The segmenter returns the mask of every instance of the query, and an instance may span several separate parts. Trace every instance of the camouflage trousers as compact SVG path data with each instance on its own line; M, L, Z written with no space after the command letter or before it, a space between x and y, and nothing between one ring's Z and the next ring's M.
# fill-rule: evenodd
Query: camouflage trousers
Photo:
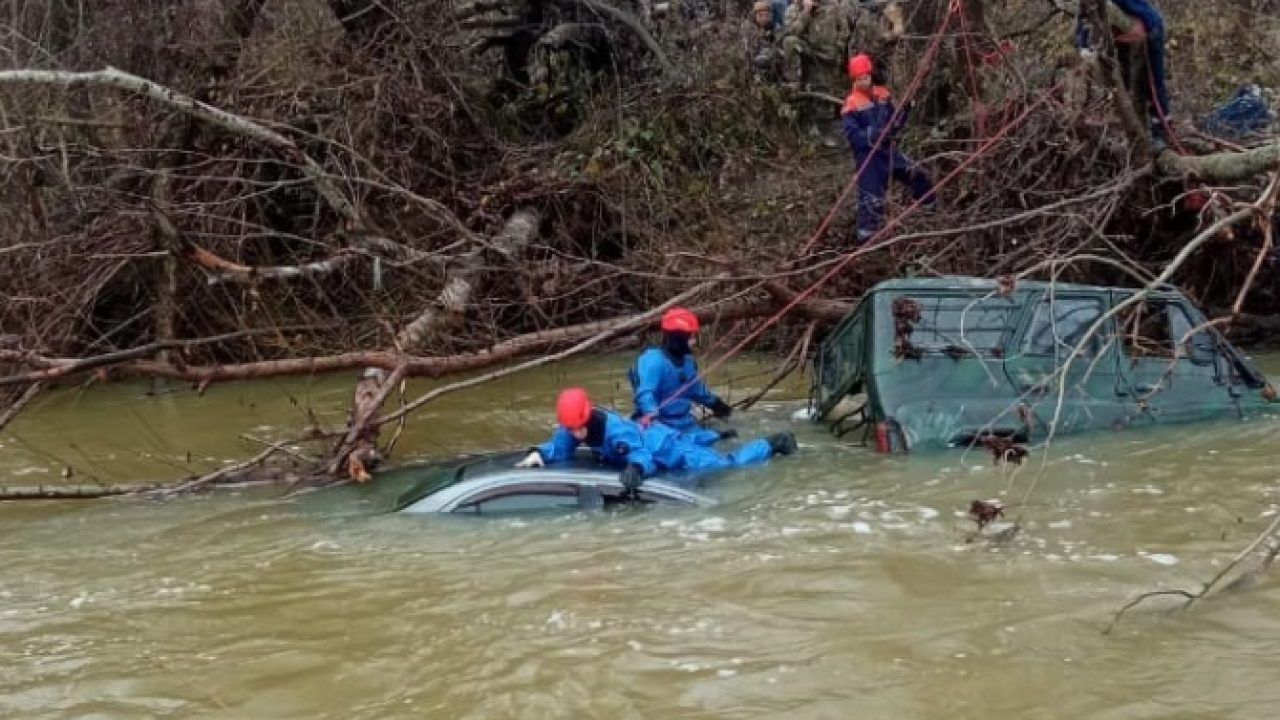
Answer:
M784 71L784 81L797 84L804 91L823 94L842 100L852 85L847 81L843 53L818 51L801 38L788 37L783 39ZM796 102L801 126L811 128L823 128L839 116L839 107L825 100L811 97L803 97Z

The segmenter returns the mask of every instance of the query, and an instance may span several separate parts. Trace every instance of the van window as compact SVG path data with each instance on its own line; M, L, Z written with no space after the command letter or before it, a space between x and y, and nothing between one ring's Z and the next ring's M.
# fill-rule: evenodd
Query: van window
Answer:
M1120 326L1125 352L1132 358L1175 358L1175 345L1178 339L1171 327L1170 305L1162 300L1146 300L1123 310L1120 315Z
M1020 307L1019 303L1011 298L975 296L933 296L920 294L909 296L919 307L919 321L910 326L909 343L917 348L927 350L945 350L951 348L982 351L1003 348L1006 335L1009 331Z
M1196 325L1184 306L1171 304L1168 307L1172 329L1172 337L1175 343L1182 343L1182 352L1179 356L1200 364L1210 364L1216 360L1217 352L1217 344L1215 338L1209 330L1204 328L1192 333Z
M1026 354L1062 356L1070 354L1103 312L1102 301L1098 298L1045 297L1037 306L1023 349ZM1104 331L1099 329L1089 340L1082 353L1087 357L1096 356L1102 347Z

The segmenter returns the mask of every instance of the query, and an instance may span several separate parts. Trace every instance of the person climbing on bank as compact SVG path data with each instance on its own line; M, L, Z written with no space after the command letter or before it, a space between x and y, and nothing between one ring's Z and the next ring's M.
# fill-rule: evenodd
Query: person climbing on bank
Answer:
M1168 141L1168 125L1171 107L1167 89L1165 54L1166 30L1163 16L1159 9L1148 0L1109 0L1103 8L1105 22L1109 25L1116 47L1118 60L1129 91L1137 102L1147 105L1151 137L1158 147L1163 147ZM1058 7L1077 18L1076 45L1079 50L1088 49L1089 41L1086 20L1081 13L1079 0L1058 0Z
M750 441L731 453L722 453L693 443L684 434L657 423L645 428L612 412L593 406L587 392L581 388L570 388L561 392L556 403L558 427L549 441L532 449L527 456L517 463L515 467L538 467L573 457L579 445L585 445L595 451L601 460L612 466L622 468L620 480L628 494L633 495L644 480L660 471L698 471L748 466L765 463L772 455L791 455L798 449L794 433L785 432Z
M700 326L697 316L686 308L676 307L666 311L661 320L662 342L661 347L650 347L641 353L629 374L634 398L634 411L632 418L644 426L656 422L683 433L697 445L711 445L720 440L737 436L733 429L718 431L701 427L691 412L694 402L706 408L719 420L731 417L732 408L708 389L700 377L693 349Z
M843 130L861 173L858 178L857 237L859 244L869 241L884 224L885 198L890 180L895 179L908 186L914 199L922 201L930 209L936 204L933 186L927 174L897 149L893 139L905 125L909 108L905 108L895 120L895 110L888 88L873 84L874 63L869 55L860 54L848 60L848 73L853 82L853 88L842 109Z

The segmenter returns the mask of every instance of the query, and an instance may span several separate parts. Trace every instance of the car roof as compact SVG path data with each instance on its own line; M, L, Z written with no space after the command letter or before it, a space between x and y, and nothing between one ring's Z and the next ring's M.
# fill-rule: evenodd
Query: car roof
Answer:
M429 477L402 496L399 506L400 512L419 513L450 512L465 504L472 498L504 487L537 486L556 484L607 489L616 494L622 491L618 470L581 454L571 460L538 468L515 468L514 464L524 453L506 453L478 459L443 471L450 474L452 478ZM641 489L645 492L669 501L701 507L716 504L712 499L660 478L646 480Z

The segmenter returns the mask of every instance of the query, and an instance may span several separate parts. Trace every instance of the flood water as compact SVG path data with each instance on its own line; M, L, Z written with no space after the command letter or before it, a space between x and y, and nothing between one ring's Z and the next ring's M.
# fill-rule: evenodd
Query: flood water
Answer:
M383 514L397 488L354 488L281 499L279 489L242 489L162 502L145 499L0 503L0 718L1075 718L1273 717L1280 690L1280 582L1268 577L1252 590L1210 600L1189 613L1169 614L1159 602L1133 612L1110 637L1101 634L1116 609L1140 592L1162 588L1196 589L1262 529L1280 506L1280 419L1080 437L1057 442L1025 503L1009 510L1025 527L1008 545L965 541L972 527L963 514L973 498L1023 499L1042 457L1012 475L975 452L887 458L788 418L804 402L795 385L733 422L745 437L792 425L800 436L802 453L724 480L716 508L493 520ZM341 423L351 377L253 383L145 397L141 385L99 387L42 398L0 436L0 483L26 486L59 482L131 482L177 478L254 454L262 447L240 433L267 441L296 434L313 410L323 423ZM550 431L553 391L573 377L603 399L626 403L620 357L592 360L446 397L417 416L400 442L400 460L528 446ZM766 381L771 366L761 359L732 366L732 397ZM1280 373L1280 356L1262 362L1273 377Z

